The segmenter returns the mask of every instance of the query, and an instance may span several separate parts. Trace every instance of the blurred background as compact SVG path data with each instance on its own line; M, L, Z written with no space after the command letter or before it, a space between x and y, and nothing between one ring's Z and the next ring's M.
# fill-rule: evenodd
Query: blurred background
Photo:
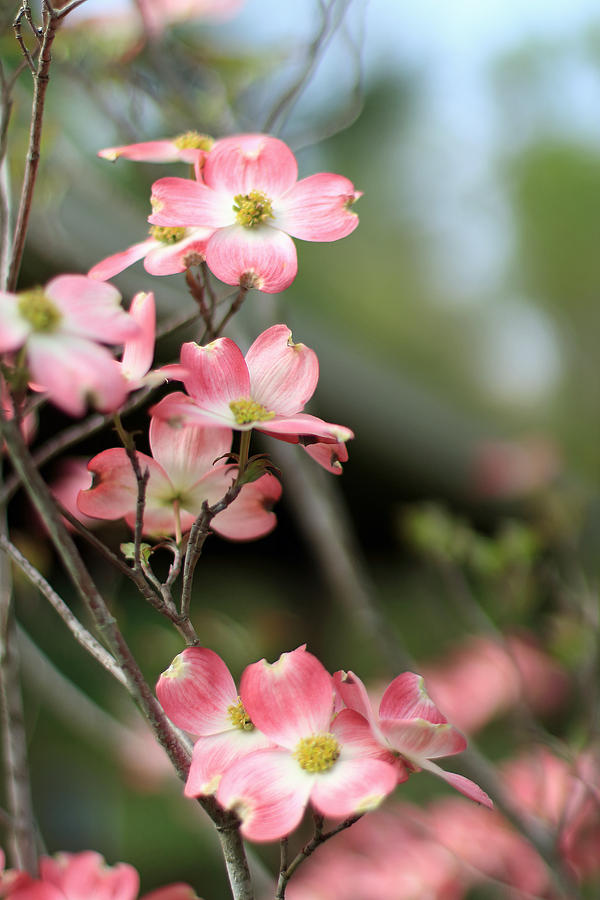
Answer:
M346 240L331 244L297 243L300 274L286 293L275 297L252 292L229 332L245 348L272 321L286 322L319 356L322 377L310 411L355 430L343 476L326 475L297 448L263 446L283 469L277 531L260 542L235 546L215 537L209 541L197 573L193 619L203 641L222 655L235 675L261 656L271 659L305 641L331 671L350 668L375 685L410 667L431 675L431 692L453 722L471 735L499 772L517 806L548 835L548 857L591 898L599 896L600 814L586 786L576 812L565 807L574 785L598 784L598 497L600 261L600 16L593 0L572 2L400 3L390 0L183 2L87 2L67 19L56 40L39 179L21 283L23 289L61 272L85 272L99 260L145 238L151 183L166 174L187 175L186 167L99 160L98 149L197 130L214 135L266 130L286 140L297 154L301 177L320 171L340 172L365 193L357 205L361 226ZM18 581L18 615L23 628L24 675L36 813L49 852L91 848L139 867L144 891L174 880L188 880L206 900L228 897L216 842L197 805L182 799L180 786L126 699L79 650L32 587ZM292 900L556 896L549 872L522 849L469 858L477 834L488 848L513 831L503 822L489 839L490 819L463 824L468 841L456 837L461 811L441 812L450 790L423 774L397 790L398 810L398 845L416 840L411 881L375 886L374 873L359 896L356 879L329 887L323 871L288 890ZM88 559L151 683L182 647L179 637L91 552ZM128 301L139 290L154 290L161 320L194 308L181 275L152 278L139 263L113 280ZM69 598L71 592L21 494L10 508L20 547ZM25 71L17 82L8 160L14 198L18 196L30 115L31 77ZM18 5L4 0L0 53L9 72L20 54L10 26ZM40 411L36 447L70 422L48 406ZM365 832L361 851L348 845L343 872L360 853L362 871L382 870ZM109 429L71 449L85 459L118 441ZM173 360L181 340L199 336L194 326L159 344L158 362ZM112 547L129 538L126 527L102 527L97 531ZM270 871L277 866L274 846L255 850ZM445 766L476 777L473 759ZM129 418L128 428L146 429L144 410ZM43 470L49 481L57 477L56 459ZM434 884L422 872L443 872ZM573 882L561 896L579 896Z

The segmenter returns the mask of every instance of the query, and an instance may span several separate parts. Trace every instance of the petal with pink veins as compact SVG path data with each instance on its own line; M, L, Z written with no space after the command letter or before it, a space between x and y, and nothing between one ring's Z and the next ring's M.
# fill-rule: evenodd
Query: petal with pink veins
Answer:
M402 720L415 718L424 719L434 724L447 722L446 718L438 709L428 695L425 686L423 677L415 673L405 672L394 679L387 688L381 701L379 712L381 718Z
M61 328L79 336L112 344L120 343L138 333L138 326L134 321L121 307L121 295L114 286L87 276L74 274L58 276L50 281L43 291L65 316Z
M354 201L361 196L361 192L355 191L353 183L343 176L329 173L319 173L300 180L279 200L274 208L275 217L274 224L292 236L303 240L324 242L337 240L347 236L356 228L359 222L358 215L350 209Z
M463 735L448 723L442 723L434 724L423 719L396 720L380 718L380 727L389 744L409 760L421 766L424 759L448 756L461 752L466 749L467 743Z
M150 415L154 418L161 418L171 423L175 427L183 426L216 425L232 428L237 427L233 414L228 407L218 411L201 409L192 398L181 392L174 392L164 397L159 403L149 409ZM187 372L182 372L182 378L186 377Z
M333 680L319 660L301 646L295 650L281 655L275 663L269 663L264 659L247 667L241 677L240 694L245 708L255 725L277 744L293 750L301 738L329 731L333 707Z
M139 888L139 875L133 867L122 862L114 866L107 866L102 855L92 851L84 851L79 853L62 853L52 857L41 857L39 865L40 875L42 880L55 886L70 900L81 900L92 897L96 900L136 900Z
M88 277L101 281L109 280L139 260L143 258L154 248L160 246L161 243L152 238L133 245L127 249L112 255L104 259L92 267L88 273Z
M494 804L490 797L477 785L469 779L464 776L454 773L450 773L444 770L436 764L426 760L421 763L421 767L444 780L454 788L470 799L487 807L493 810Z
M273 841L285 836L295 829L301 820L316 776L304 772L286 751L274 750L260 750L245 757L228 768L221 779L217 793L217 800L224 807L235 811L242 822L241 832L245 838L254 841Z
M184 792L185 796L192 797L216 793L222 775L234 762L257 750L272 747L271 743L258 729L244 730L230 726L230 730L201 738L195 743L189 773Z
M94 476L92 488L79 492L77 506L81 512L93 518L108 519L115 519L123 517L135 507L137 496L137 482L129 459L124 448L111 448L95 456L88 464L88 469ZM148 468L152 475L165 480L164 472L153 459L145 454L137 452L138 461L142 470Z
M250 390L252 398L269 410L274 410L279 416L290 416L302 410L315 391L319 376L319 366L316 354L304 344L292 342L292 333L286 325L278 324L267 329L256 338L245 357L250 375Z
M196 483L210 472L216 460L226 454L231 449L232 435L231 429L206 425L176 426L163 419L153 415L150 423L149 440L152 454L155 460L163 467L176 491L182 494L193 488ZM200 512L201 504L196 511Z
M144 264L146 271L153 275L159 276L175 274L183 272L192 265L196 265L205 259L205 255L207 242L214 230L207 228L195 228L190 230L190 234L174 244L165 244L160 242L148 252Z
M338 818L345 818L352 815L366 812L377 807L387 795L393 791L397 783L397 776L393 766L380 760L368 757L347 759L339 759L330 770L317 776L311 794L311 802L321 814Z
M250 540L260 538L271 532L277 524L276 514L271 510L273 506L280 498L282 490L280 482L272 475L267 473L253 483L244 485L235 501L212 520L211 527L222 536L231 540Z
M385 748L379 738L379 730L375 727L361 714L355 710L347 708L340 711L334 719L330 729L343 748L343 758L365 757L369 756L380 759L393 765L395 758L391 751Z
M290 190L297 180L297 164L293 153L282 140L262 134L241 134L217 140L207 157L203 172L205 183L217 191L229 194L232 198L239 194L245 195L254 190L264 191L271 200Z
M124 346L121 362L121 366L124 376L131 382L137 384L150 369L154 355L156 324L155 300L153 293L140 292L133 297L130 309L130 315L139 327L138 335L127 340Z
M333 677L335 689L348 709L356 711L368 721L374 734L381 743L385 742L377 719L373 712L372 705L365 686L361 679L351 671L347 672L341 670L334 673Z
M227 710L238 703L238 692L232 677L224 661L211 649L200 647L189 647L176 656L167 670L161 674L156 686L157 696L168 717L179 727L194 734L204 736L217 734L232 728L232 722Z
M341 475L343 471L343 463L347 462L348 458L348 451L345 442L330 443L326 442L317 441L310 443L306 443L300 442L303 449L320 465L333 474L337 475Z
M276 293L284 290L292 283L297 273L297 253L293 242L287 234L268 225L262 224L252 228L236 225L221 228L213 234L207 244L206 255L207 265L215 276L227 284L251 287L267 293Z
M216 192L199 182L177 177L168 177L157 180L152 187L151 203L153 211L148 220L151 224L165 226L199 226L205 228L221 228L231 225L235 222L235 214L233 208L233 196Z
M354 437L354 433L344 426L326 422L314 416L303 413L298 413L288 417L276 417L265 422L256 423L255 427L259 430L277 437L285 435L297 435L315 436L324 441L328 440L332 443L349 440Z
M96 154L100 157L112 161L122 158L134 161L151 162L159 163L176 161L180 160L180 152L173 140L161 139L160 140L150 141L121 146L102 149ZM197 154L203 151L193 151Z
M246 363L240 350L230 338L220 338L204 346L191 342L183 344L181 351L181 365L189 373L183 381L188 392L201 408L233 421L233 414L229 406L230 402L249 397L250 379Z

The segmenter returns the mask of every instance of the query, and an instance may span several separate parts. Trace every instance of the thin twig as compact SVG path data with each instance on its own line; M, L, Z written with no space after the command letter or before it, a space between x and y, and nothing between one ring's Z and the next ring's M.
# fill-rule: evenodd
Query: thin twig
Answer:
M323 832L323 817L315 814L314 819L315 825L313 837L297 855L291 863L280 869L275 900L285 900L285 895L287 884L298 867L321 845L342 831L348 829L365 815L361 813L347 818L336 827L327 832ZM283 860L283 841L282 843L282 862Z
M212 331L212 339L219 337L222 333L225 327L234 315L238 312L242 305L248 292L249 288L245 286L240 286L239 290L236 295L231 305L229 310L218 325ZM204 337L208 337L207 333Z

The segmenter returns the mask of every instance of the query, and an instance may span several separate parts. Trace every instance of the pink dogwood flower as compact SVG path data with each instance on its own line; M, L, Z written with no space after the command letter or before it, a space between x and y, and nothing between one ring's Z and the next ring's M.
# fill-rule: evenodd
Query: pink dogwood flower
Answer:
M162 178L153 185L151 223L163 226L197 226L214 229L206 248L206 261L214 275L227 284L253 287L268 293L280 292L291 284L297 274L297 256L292 237L310 241L335 241L348 235L358 226L358 217L350 208L361 195L346 177L329 173L321 173L297 181L298 169L294 155L287 145L278 139L262 134L243 134L217 140L204 162L201 181L179 178Z
M123 403L128 391L127 384L120 367L106 348L100 345L120 343L137 336L140 327L120 306L121 296L115 288L82 275L62 275L53 279L43 288L35 288L16 294L0 292L0 352L12 353L24 347L29 374L38 388L46 391L54 404L74 417L84 414L88 397L92 398L98 409L104 412L115 410Z
M396 786L398 779L390 755L373 740L368 722L354 710L345 709L334 717L334 694L332 678L315 656L302 647L283 655L272 665L263 660L247 667L241 678L240 695L244 708L255 725L276 745L273 749L259 750L233 763L222 776L217 793L218 802L226 808L235 810L241 821L241 832L247 839L258 841L276 840L288 834L298 825L309 801L319 813L339 819L375 808Z
M177 274L204 261L207 242L213 229L201 228L180 228L152 226L150 230L151 237L126 249L108 257L93 266L88 273L89 277L102 281L110 279L138 261L144 258L144 268L149 274L159 276Z
M216 653L206 648L194 647L186 649L175 658L167 670L162 673L156 686L157 696L167 715L177 726L198 736L194 749L184 795L190 797L215 793L223 773L235 761L256 750L272 746L272 742L255 727L243 706L233 679L225 663Z
M149 373L154 355L156 331L156 313L154 293L140 292L133 297L129 312L130 316L138 326L138 333L125 341L121 360L119 364L122 373L131 392L145 385L160 383L164 378L159 372Z
M154 536L176 535L179 540L182 533L188 531L201 511L203 502L215 503L225 495L237 472L236 467L231 465L212 466L215 460L229 452L232 436L229 429L202 426L174 427L167 422L153 417L150 426L149 440L153 457L138 452L140 468L149 470L143 528L144 534ZM113 448L102 452L89 461L88 468L94 475L93 487L78 494L79 511L92 518L115 519L123 517L131 528L135 526L137 483L125 449ZM255 481L242 487L239 495L228 507L213 518L211 528L224 537L234 540L251 540L264 536L275 527L276 518L270 507L280 498L281 486L274 476L267 474Z
M121 862L112 867L107 865L101 855L90 850L78 853L60 853L53 857L41 856L39 863L39 879L32 878L24 872L13 870L7 873L1 884L5 894L13 900L136 900L139 892L139 874L133 866ZM140 900L199 900L194 890L187 884L175 883L146 894Z
M106 148L98 151L98 156L111 161L115 161L119 158L151 163L167 163L179 161L194 165L202 161L210 150L214 143L213 138L195 131L189 131L172 138L161 139L121 146Z
M238 346L229 338L220 338L205 346L191 342L183 345L181 352L181 365L163 368L164 373L184 382L189 395L178 392L168 395L151 411L153 415L183 423L212 422L241 431L256 429L290 443L325 443L337 446L353 437L353 432L346 427L326 422L302 411L314 392L318 379L318 361L315 353L303 344L293 342L287 325L279 324L270 327L255 340L244 358ZM331 462L320 458L324 451L319 450L314 457L322 464Z
M369 720L374 735L380 745L395 754L403 770L407 767L415 771L424 769L438 776L469 798L493 809L493 804L487 794L472 781L463 776L443 770L432 759L456 754L466 749L467 744L463 735L450 724L427 695L422 676L409 672L399 675L390 683L381 700L378 717L374 713L364 684L354 673L339 671L334 674L335 688L348 708L358 711Z

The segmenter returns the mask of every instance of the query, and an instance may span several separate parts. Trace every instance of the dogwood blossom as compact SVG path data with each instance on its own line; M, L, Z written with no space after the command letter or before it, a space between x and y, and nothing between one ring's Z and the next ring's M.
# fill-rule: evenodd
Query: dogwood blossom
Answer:
M197 425L186 428L176 427L153 416L150 426L149 439L153 457L138 452L140 468L149 470L144 513L143 530L146 535L179 535L188 531L201 511L204 502L215 503L225 495L238 470L232 465L213 466L214 460L229 452L232 437L230 429ZM88 468L94 475L93 487L78 494L79 511L92 518L115 519L123 517L132 528L136 524L137 482L128 456L124 448L112 448L102 452L89 461ZM264 536L275 527L276 519L270 508L281 495L281 486L274 476L266 474L254 482L243 486L237 498L225 509L212 519L211 528L223 536L233 540L250 540Z
M201 228L174 228L158 226L152 226L150 230L150 238L106 258L95 265L88 272L89 277L104 281L110 279L138 261L144 258L144 268L150 274L158 276L182 273L187 269L204 261L207 242L213 229Z
M241 821L241 833L252 841L276 840L288 834L298 825L309 801L322 815L343 818L375 808L396 786L398 779L391 755L380 747L373 738L368 722L354 710L345 709L334 717L334 694L332 678L318 660L302 646L270 664L264 659L247 667L242 676L240 688L241 701L252 722L276 745L273 749L258 750L233 763L222 776L217 793L217 800L226 808L235 810Z
M167 715L177 726L198 736L194 749L184 793L189 797L214 793L224 772L231 763L256 750L272 746L272 742L256 728L244 708L231 674L222 659L209 648L192 647L185 650L176 657L166 671L162 673L156 686L157 696Z
M163 371L169 376L183 381L189 396L178 391L170 394L151 410L153 415L182 423L213 422L241 431L258 430L290 443L326 443L336 447L353 437L353 432L346 427L326 422L302 411L315 390L318 379L318 361L315 353L303 344L293 342L291 332L286 325L280 324L269 328L256 339L244 358L238 346L229 338L220 338L205 346L190 342L183 345L181 352L181 365L164 367ZM328 468L334 465L321 448L314 457ZM338 458L344 457L338 449Z
M122 158L134 161L153 163L166 163L179 161L194 165L203 159L214 144L213 138L195 131L189 131L171 138L161 139L102 149L97 153L99 157L112 161Z
M354 673L339 671L334 676L336 689L347 707L358 711L369 720L374 735L382 747L394 753L403 769L407 766L414 771L425 769L443 779L456 789L475 801L491 808L493 804L488 795L472 781L461 775L447 772L430 760L435 758L453 755L466 749L466 741L463 735L450 724L428 696L421 676L410 672L403 673L395 678L386 689L380 704L378 718L374 713L364 684Z
M74 274L58 276L50 281L45 288L35 288L16 294L0 292L0 352L12 353L23 347L31 379L40 390L45 390L54 404L74 417L84 414L87 398L91 397L97 408L104 412L116 410L127 396L128 387L120 366L102 344L116 344L135 337L139 334L139 325L120 306L121 295L114 287L83 276Z
M283 141L263 134L242 134L217 140L202 165L201 179L163 178L154 183L152 190L153 213L149 219L152 224L173 227L194 226L214 229L206 247L206 262L213 273L227 284L256 288L267 293L281 292L291 284L297 274L297 256L292 237L310 241L335 241L348 235L358 226L358 217L350 207L362 195L346 177L329 173L321 173L297 181L298 169L294 154Z

